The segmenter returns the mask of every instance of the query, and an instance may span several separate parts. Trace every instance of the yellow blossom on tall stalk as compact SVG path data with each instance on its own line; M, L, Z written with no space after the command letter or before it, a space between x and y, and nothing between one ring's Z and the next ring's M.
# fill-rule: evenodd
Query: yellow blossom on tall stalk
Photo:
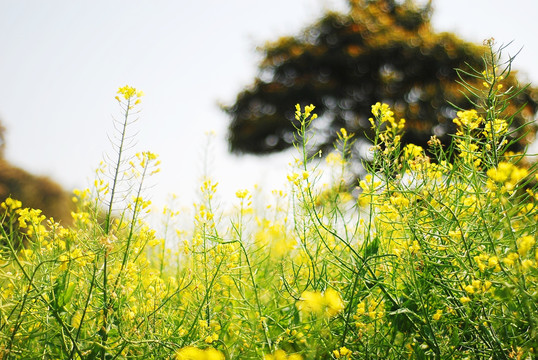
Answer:
M371 111L375 118L368 118L373 128L376 132L376 141L376 145L373 149L377 151L381 149L380 144L383 144L384 148L382 152L381 160L386 166L390 167L396 164L398 160L394 157L398 152L402 134L405 126L405 119L401 119L397 122L394 117L394 113L387 104L379 102L372 106ZM375 158L379 158L377 155Z
M22 358L169 358L180 360L262 359L273 360L386 358L470 358L478 354L486 358L535 358L533 335L537 306L534 297L538 258L535 223L538 219L535 168L522 169L521 156L508 155L499 145L507 135L511 116L493 105L457 114L458 134L449 150L433 139L428 150L413 145L399 146L404 120L397 122L388 104L374 104L374 163L359 183L357 203L350 204L342 194L348 190L343 174L320 185L321 167L312 166L309 140L317 140L309 126L314 106L296 107L296 144L301 156L288 178L293 192L274 192L277 199L266 206L251 207L251 194L246 190L236 191L241 213L235 204L230 212L211 202L218 185L206 177L200 183L200 202L194 205L191 223L169 232L167 221L161 234L135 215L151 207L131 181L141 180L158 158L149 151L130 158L134 171L128 174L129 188L115 187L116 180L121 182L124 168L113 164L100 168L94 191L74 191L77 208L71 227L63 228L50 218L41 237L26 233L45 216L8 197L1 205L4 220L0 232L0 350L0 355ZM352 134L340 128L335 153L327 157L328 164L344 169ZM127 117L131 105L143 94L130 87L123 87L117 97ZM330 190L330 202L317 201ZM121 201L114 201L113 194L122 192ZM164 214L168 219L174 212L166 208ZM480 159L484 169L472 167ZM116 164L129 163L122 155ZM254 216L242 216L244 207ZM102 180L120 170L118 177ZM110 210L102 209L104 199Z
M134 154L138 161L136 165L132 160L130 163L134 171L136 176L145 175L153 175L161 171L160 170L159 166L162 163L158 159L158 155L149 151L141 152ZM149 174L144 173L151 167L153 168ZM135 169L139 169L138 168L142 169L142 173L141 173Z
M140 103L140 98L144 95L143 91L138 90L135 88L128 85L119 88L117 92L118 95L115 97L117 101L121 101L121 98L128 101L133 100L135 101L135 105Z
M242 190L240 190L236 191L236 197L240 199L242 199L246 198L249 193L248 190L244 189Z
M301 111L301 106L298 104L296 104L296 108L295 117L296 120L301 121L302 117L304 119L308 119L315 108L315 106L311 104L306 106L305 105L304 112ZM312 114L310 121L314 120L317 118L317 114Z
M18 200L12 199L11 197L7 197L0 205L3 209L10 211L13 211L18 209L22 207L22 202Z
M368 118L373 128L376 127L376 119L380 123L390 122L394 122L394 113L390 108L388 104L377 102L376 104L371 106L371 111L375 118Z
M452 121L461 129L473 130L479 127L484 121L482 117L478 115L477 111L473 109L469 110L463 111L457 111L457 117Z

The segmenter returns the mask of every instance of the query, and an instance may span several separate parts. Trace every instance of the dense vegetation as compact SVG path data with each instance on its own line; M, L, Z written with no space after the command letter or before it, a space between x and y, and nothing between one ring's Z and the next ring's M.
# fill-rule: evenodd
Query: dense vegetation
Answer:
M143 94L130 86L119 88L117 99L125 116L119 123L115 159L99 168L94 186L74 193L73 225L66 228L10 197L1 204L4 210L0 260L0 358L5 359L353 359L531 359L537 357L538 327L537 175L524 154L507 152L514 132L521 133L507 104L519 91L502 85L510 65L498 66L498 53L486 55L485 70L472 73L481 79L481 89L474 88L476 109L460 110L453 121L457 129L450 147L443 147L437 138L431 137L427 149L401 141L406 121L396 118L389 105L379 102L371 106L370 129L373 135L367 174L352 191L346 184L354 135L344 128L337 130L336 150L327 156L325 163L315 156L315 106L295 106L297 158L288 175L288 188L274 191L272 200L258 199L247 190L238 190L234 209L215 207L216 181L207 177L202 183L191 226L176 227L177 221L189 215L164 208L165 228L160 235L143 220L151 205L144 197L144 181L158 169L157 155L146 151L130 157L125 146L131 113L138 108Z

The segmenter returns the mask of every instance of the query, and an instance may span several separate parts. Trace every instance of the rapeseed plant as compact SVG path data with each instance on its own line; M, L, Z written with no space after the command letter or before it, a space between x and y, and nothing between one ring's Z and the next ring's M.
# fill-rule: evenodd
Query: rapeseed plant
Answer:
M206 174L200 184L199 200L194 204L190 227L175 220L192 215L165 207L162 235L145 221L152 205L145 197L145 182L160 169L157 155L145 151L131 156L128 130L144 93L128 85L119 89L116 98L122 111L113 154L99 166L93 187L74 191L73 225L67 228L10 197L1 202L2 222L0 245L0 358L147 359L401 359L535 358L538 344L538 319L537 178L535 165L524 166L524 154L512 154L506 150L515 133L505 104L519 91L502 87L510 67L499 64L499 55L492 51L485 59L485 71L469 70L483 82L483 90L466 87L475 98L476 109L458 109L454 122L458 128L452 147L446 149L433 137L428 148L401 144L406 120L397 120L389 104L373 104L371 124L375 131L367 171L354 189L350 188L349 165L354 139L346 129L339 129L334 152L326 156L326 169L313 152L315 106L295 106L297 159L291 164L286 190L273 190L271 200L260 206L256 189L237 189L234 207L230 210L218 206L218 183Z

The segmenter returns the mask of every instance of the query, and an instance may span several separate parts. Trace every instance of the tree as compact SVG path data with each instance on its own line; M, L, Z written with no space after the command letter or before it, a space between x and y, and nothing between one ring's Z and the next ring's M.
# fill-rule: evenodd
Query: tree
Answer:
M47 177L34 175L9 163L4 157L5 139L5 129L0 121L0 203L9 197L21 201L23 206L42 210L44 215L48 217L54 217L55 221L60 221L65 224L72 223L71 212L74 208L69 192L65 190L58 184ZM0 209L0 223L6 220L3 215L3 209Z
M488 47L463 41L451 33L434 33L430 23L432 10L431 1L421 7L410 0L349 0L350 10L347 14L330 12L296 36L279 38L276 42L266 44L262 49L264 57L259 66L259 73L250 87L238 94L234 104L223 108L231 117L229 128L229 143L232 152L264 154L282 150L293 145L294 104L314 104L320 119L315 122L317 149L326 154L331 150L338 130L343 127L359 136L353 151L360 158L361 150L372 135L368 119L371 115L371 106L377 102L386 102L394 109L395 117L406 118L406 134L401 141L426 147L427 142L434 133L445 145L450 143L455 127L452 121L456 116L456 107L467 109L473 107L457 83L460 76L467 82L481 88L481 82L465 73L456 70L484 69L483 57ZM514 117L513 128L533 120L537 111L538 91L529 87L512 99L506 113L519 113ZM514 142L512 150L520 150L534 138L535 127L528 134L518 130L512 134ZM513 71L504 81L507 87L519 85Z

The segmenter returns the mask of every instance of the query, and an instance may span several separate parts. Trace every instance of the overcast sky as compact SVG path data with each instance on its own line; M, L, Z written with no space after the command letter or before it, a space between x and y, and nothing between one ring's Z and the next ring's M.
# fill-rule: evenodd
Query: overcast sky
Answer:
M140 119L134 128L138 133L136 149L157 152L162 160L162 173L155 178L151 196L161 203L168 193L177 193L182 200L191 201L203 170L201 158L208 149L211 174L220 184L224 197L241 188L251 188L255 182L269 189L279 186L291 155L287 154L266 158L229 156L225 140L228 117L218 109L218 102L231 103L238 92L253 80L259 58L255 47L282 36L294 34L319 17L328 9L345 9L345 0L196 0L95 0L91 1L53 0L0 0L0 119L7 129L6 158L12 163L36 174L48 175L68 189L86 187L93 178L93 171L111 146L106 135L112 132L112 117L121 115L114 97L118 87L128 84L144 91ZM523 48L514 65L530 82L538 83L538 44L536 40L538 0L434 0L433 26L436 31L453 31L465 40L480 42L493 36L499 44L514 41L508 49L512 54ZM216 135L209 149L204 133L214 131Z

